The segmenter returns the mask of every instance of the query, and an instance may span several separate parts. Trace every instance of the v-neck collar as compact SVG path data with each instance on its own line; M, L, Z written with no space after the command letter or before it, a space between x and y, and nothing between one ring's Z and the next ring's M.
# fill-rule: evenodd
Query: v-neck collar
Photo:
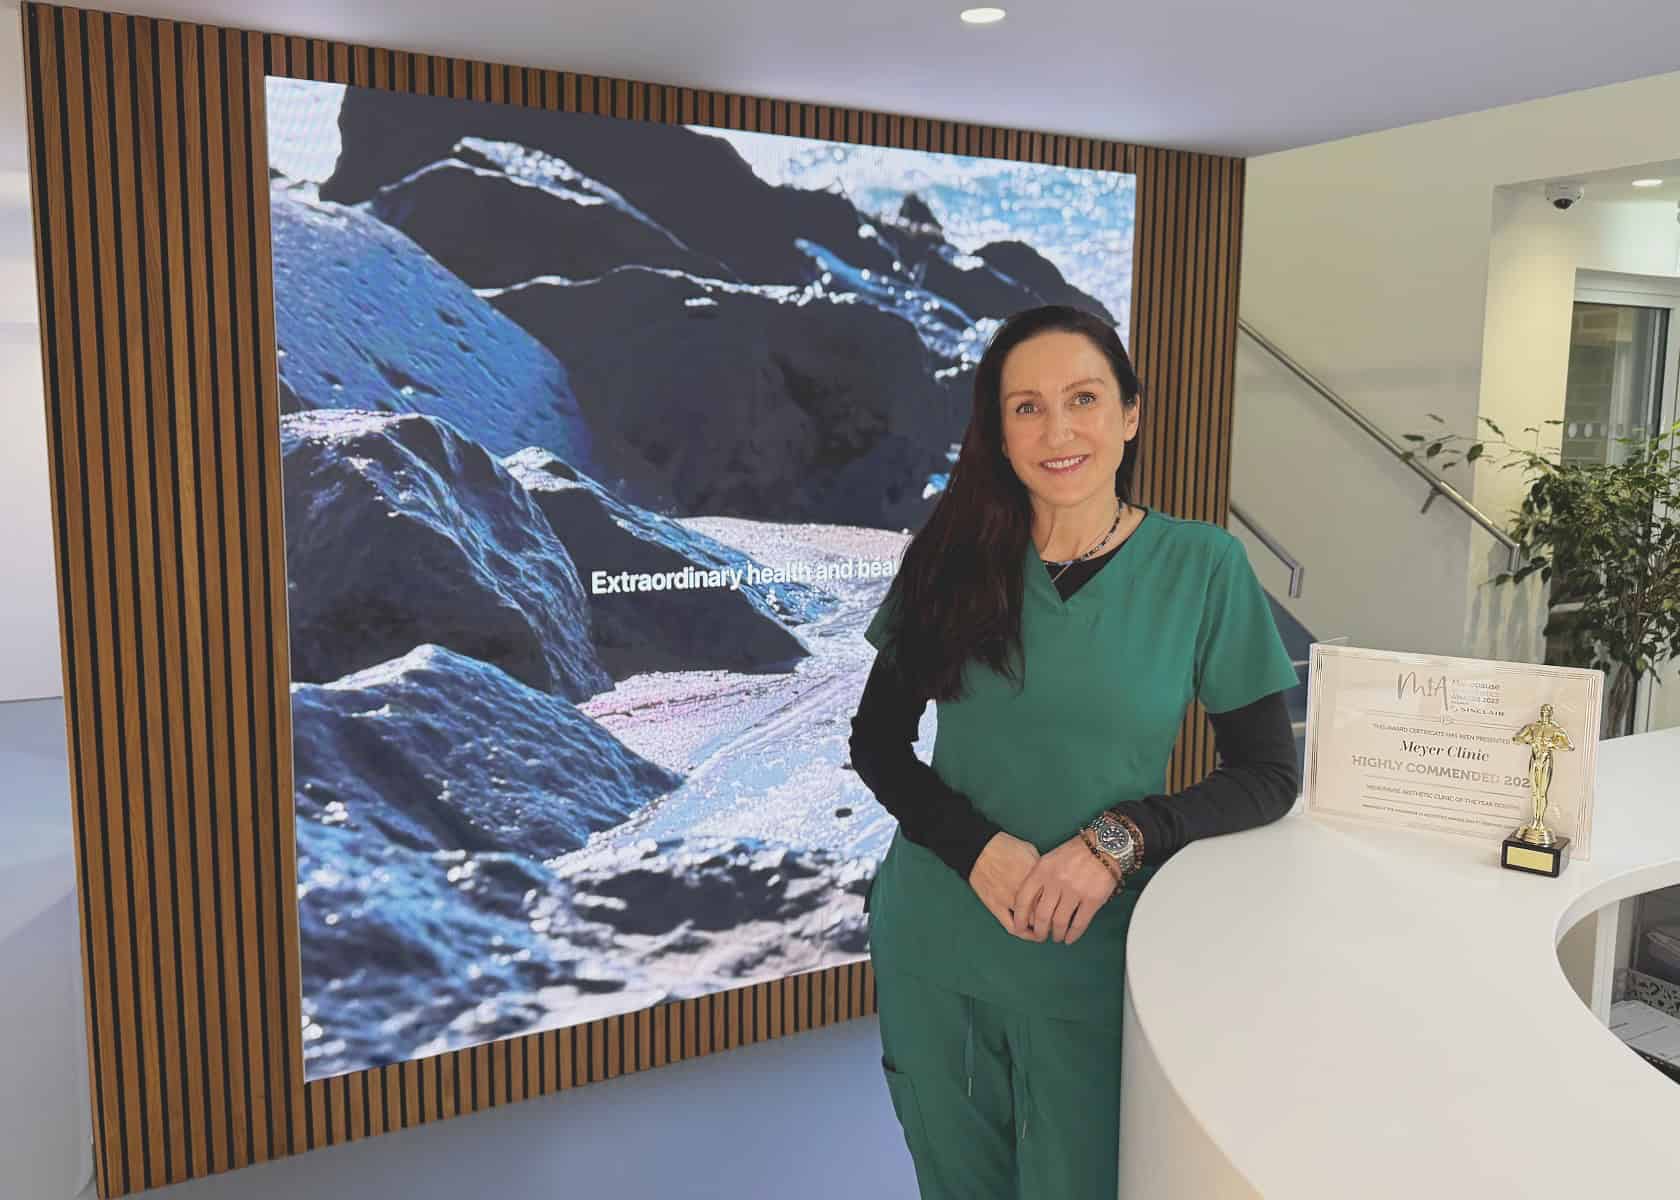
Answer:
M1033 540L1029 535L1025 571L1028 587L1034 590L1057 611L1066 612L1080 602L1081 598L1095 591L1100 591L1105 577L1115 574L1113 562L1107 563L1081 587L1071 595L1064 599L1049 576L1048 569ZM1153 510L1139 505L1145 516L1128 537L1109 554L1116 559L1149 531L1153 530L1160 522L1159 515Z

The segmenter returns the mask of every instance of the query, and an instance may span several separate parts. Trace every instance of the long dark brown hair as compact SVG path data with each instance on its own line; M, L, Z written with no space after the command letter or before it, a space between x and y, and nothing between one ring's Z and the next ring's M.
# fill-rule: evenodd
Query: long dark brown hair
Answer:
M1143 390L1116 329L1100 318L1071 306L1051 305L1026 310L1007 319L993 335L976 369L972 414L948 483L927 520L906 548L894 586L898 598L891 637L900 672L920 694L945 701L961 697L963 668L970 659L1018 681L1025 557L1033 519L1028 493L1003 454L1001 371L1010 352L1030 338L1050 331L1083 335L1107 357L1127 408L1138 402ZM1129 504L1136 452L1128 446L1114 479L1115 495Z

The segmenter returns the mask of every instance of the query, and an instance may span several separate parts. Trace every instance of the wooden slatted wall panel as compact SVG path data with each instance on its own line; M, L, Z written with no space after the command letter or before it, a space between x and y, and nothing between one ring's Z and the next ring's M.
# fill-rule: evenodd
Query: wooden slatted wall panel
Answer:
M1146 388L1139 490L1143 501L1175 514L1225 525L1228 512L1244 165L1241 160L1143 148L1135 161L1138 180L1135 244L1132 349ZM1213 766L1213 732L1200 705L1191 706L1169 769L1168 788L1186 788Z
M27 3L22 10L49 439L98 1186L107 1197L507 1103L874 1012L873 974L863 963L308 1084L302 1074L282 512L263 98L266 74L534 106L1131 172L1139 178L1131 342L1147 391L1139 499L1182 516L1225 522L1243 172L1241 161L1099 141L653 85ZM1192 714L1170 774L1180 787L1213 763L1206 721Z

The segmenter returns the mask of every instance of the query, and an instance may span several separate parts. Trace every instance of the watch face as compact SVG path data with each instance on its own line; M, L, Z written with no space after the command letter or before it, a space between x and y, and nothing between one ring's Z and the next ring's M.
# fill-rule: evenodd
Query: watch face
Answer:
M1117 821L1101 821L1094 832L1099 847L1112 857L1120 857L1129 851L1132 843L1129 831Z

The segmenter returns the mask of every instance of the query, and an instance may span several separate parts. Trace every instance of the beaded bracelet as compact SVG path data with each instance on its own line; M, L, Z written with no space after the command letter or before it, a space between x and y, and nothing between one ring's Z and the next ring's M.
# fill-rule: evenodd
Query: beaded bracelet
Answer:
M1098 847L1091 832L1085 828L1081 828L1080 833L1081 839L1094 856L1099 860L1114 878L1114 892L1119 893L1124 881L1124 871L1117 862Z

